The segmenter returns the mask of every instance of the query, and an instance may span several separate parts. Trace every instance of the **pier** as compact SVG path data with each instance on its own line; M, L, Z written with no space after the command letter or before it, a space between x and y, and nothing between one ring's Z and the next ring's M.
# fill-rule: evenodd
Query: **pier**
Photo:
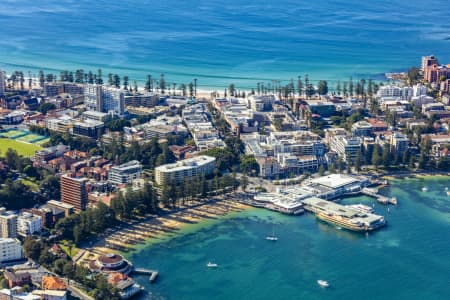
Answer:
M134 268L132 272L132 273L136 274L145 275L150 275L149 280L150 282L154 282L156 279L158 275L158 271L156 270L147 269L143 268Z
M387 197L379 194L377 190L376 189L368 188L363 188L361 191L362 194L375 198L378 202L384 204L388 204L397 205L397 199L394 197Z

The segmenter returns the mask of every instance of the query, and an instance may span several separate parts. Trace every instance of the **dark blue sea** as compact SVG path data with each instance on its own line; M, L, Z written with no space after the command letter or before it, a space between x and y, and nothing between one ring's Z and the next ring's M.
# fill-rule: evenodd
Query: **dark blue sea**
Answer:
M371 1L281 0L277 1L197 0L186 1L166 0L120 0L0 0L0 68L8 71L21 70L32 75L41 69L56 73L63 69L103 70L104 75L110 72L128 76L133 80L143 81L148 73L157 78L164 72L167 82L188 83L197 77L199 88L224 87L233 82L239 88L253 88L257 82L286 81L308 74L311 80L348 80L349 77L380 79L385 72L402 71L413 65L420 65L420 56L435 53L443 62L450 63L450 6L448 0L383 0Z

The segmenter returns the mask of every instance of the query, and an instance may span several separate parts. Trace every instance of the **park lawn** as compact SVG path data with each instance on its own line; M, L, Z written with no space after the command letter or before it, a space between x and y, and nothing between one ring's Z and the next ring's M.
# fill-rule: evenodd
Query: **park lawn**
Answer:
M79 248L78 248L74 245L72 246L71 253L70 253L68 245L69 245L68 241L64 240L62 240L59 244L59 245L63 251L67 254L67 256L71 257L75 257L80 250Z
M19 155L21 155L27 157L33 156L37 150L41 150L43 148L39 146L34 144L29 144L9 139L5 138L0 138L0 156L4 157L6 152L7 152L8 148L10 148L17 151Z
M36 192L39 191L39 185L35 182L28 179L21 179L22 184L24 184L24 185L29 187L31 190Z

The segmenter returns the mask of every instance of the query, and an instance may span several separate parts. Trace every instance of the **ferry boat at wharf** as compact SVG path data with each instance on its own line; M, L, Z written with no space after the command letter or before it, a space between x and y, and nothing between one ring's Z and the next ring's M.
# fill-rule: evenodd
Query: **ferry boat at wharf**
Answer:
M359 232L364 232L371 231L386 225L386 221L383 216L377 215L372 213L366 212L350 207L342 205L329 201L314 197L303 200L305 209L314 213L318 219L327 223L349 230Z

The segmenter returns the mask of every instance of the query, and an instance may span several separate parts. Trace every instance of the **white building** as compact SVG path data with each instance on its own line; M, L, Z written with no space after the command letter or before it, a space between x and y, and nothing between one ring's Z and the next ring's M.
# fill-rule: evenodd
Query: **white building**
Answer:
M163 185L171 183L181 183L185 178L188 179L195 176L200 175L209 175L213 173L215 167L215 163L216 159L210 156L203 155L187 159L171 164L166 164L155 168L155 182L159 185Z
M118 166L115 166L110 169L108 175L108 180L113 183L118 184L131 183L132 180L140 178L142 171L142 165L138 160L133 160Z
M411 99L414 95L414 89L411 87L400 87L391 85L388 85L380 87L377 93L377 97L382 98L399 98L403 100L407 100Z
M361 139L358 137L336 136L332 138L330 145L331 150L335 151L344 161L349 162L354 162L357 156L358 152L361 148Z
M427 87L419 83L413 86L413 96L416 97L424 95L427 95Z
M84 88L84 103L88 109L100 112L111 112L118 115L123 115L125 110L125 103L124 92L120 89L115 87L93 84L86 84Z
M0 238L0 262L3 262L17 260L23 258L22 247L20 241L14 238Z
M252 95L248 97L248 107L252 109L254 111L260 111L271 110L272 106L276 99L274 95Z
M0 70L0 96L3 96L5 93L5 88L6 82L5 84L6 78L6 76L4 71Z
M17 230L19 235L24 236L28 236L37 232L40 232L42 227L42 220L41 216L34 215L28 212L23 212L22 214L18 216L17 221Z

